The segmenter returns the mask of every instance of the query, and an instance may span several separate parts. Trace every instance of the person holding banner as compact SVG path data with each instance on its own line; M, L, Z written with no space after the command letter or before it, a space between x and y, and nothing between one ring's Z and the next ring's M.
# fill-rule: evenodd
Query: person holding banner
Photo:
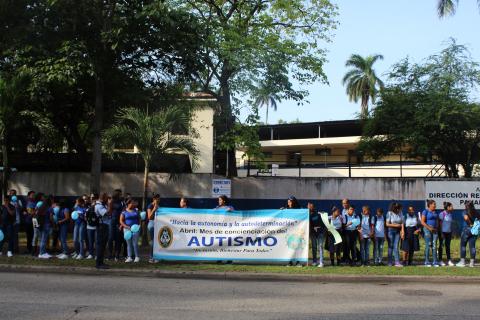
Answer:
M474 224L475 220L480 219L480 215L477 210L476 210L472 201L468 201L465 206L466 210L465 210L463 215L464 221L464 225L463 230L461 235L460 250L461 257L460 261L455 265L458 267L465 267L466 250L467 242L470 250L470 267L474 267L476 252L475 243L476 245L477 235L472 234L472 228Z
M184 197L181 197L179 204L179 207L183 209L187 209L189 208L188 203L188 199Z
M230 205L230 200L226 195L222 195L218 197L218 206L214 208L217 209L223 209L229 211L234 211L234 207Z
M404 238L404 220L402 212L401 213L402 205L399 203L393 203L391 207L393 210L388 212L386 218L386 225L388 228L388 236L389 240L388 245L388 265L391 266L393 265L393 259L395 259L395 267L404 267L400 262L399 246L400 238Z
M424 232L425 246L425 266L428 267L432 266L439 267L437 256L438 227L439 223L439 216L436 210L436 204L434 200L427 200L427 207L422 213L422 218L421 222L423 227ZM431 249L432 251L433 261L431 265L430 263L429 254Z
M149 262L151 263L155 263L158 261L154 259L153 255L154 241L155 241L154 236L155 212L160 208L160 195L158 194L154 194L153 196L152 203L148 206L147 211L147 217L148 221L147 228L150 238L151 244L150 257ZM132 199L128 200L127 201L127 202L131 200Z
M328 235L328 245L331 263L332 266L334 266L335 256L336 255L337 266L340 265L341 255L341 243L336 245L335 244L335 240L333 234L329 232ZM340 209L334 206L332 209L332 215L329 216L329 220L339 234L342 232L343 220Z
M312 202L308 202L307 206L309 210L309 217L310 221L309 226L309 235L312 246L312 250L313 266L324 267L324 248L325 236L326 228L319 214L316 210L314 205ZM317 258L317 252L318 254L318 261Z
M136 200L130 199L127 203L127 207L125 211L123 211L120 217L120 223L123 229L125 237L127 244L127 252L128 256L125 262L129 263L133 261L137 263L140 262L138 243L139 236L140 234L139 230L133 230L135 225L138 227L140 224L140 217L137 208L138 204ZM133 255L135 256L134 260L133 259ZM127 237L127 233L129 236Z

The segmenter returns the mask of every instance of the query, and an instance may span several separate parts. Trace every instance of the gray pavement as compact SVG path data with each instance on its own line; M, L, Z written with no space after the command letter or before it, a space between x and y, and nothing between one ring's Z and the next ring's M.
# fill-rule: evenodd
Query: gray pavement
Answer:
M362 319L455 319L480 319L480 290L478 284L464 284L390 283L359 283L264 281L244 281L149 278L116 276L95 276L55 274L37 274L4 272L0 274L0 319L144 319Z

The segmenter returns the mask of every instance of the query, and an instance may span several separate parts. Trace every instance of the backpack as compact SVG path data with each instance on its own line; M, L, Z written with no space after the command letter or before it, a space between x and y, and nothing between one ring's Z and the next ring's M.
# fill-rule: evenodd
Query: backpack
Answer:
M87 210L85 215L86 219L88 225L93 227L94 226L98 226L99 222L99 220L95 211L95 205L91 205Z

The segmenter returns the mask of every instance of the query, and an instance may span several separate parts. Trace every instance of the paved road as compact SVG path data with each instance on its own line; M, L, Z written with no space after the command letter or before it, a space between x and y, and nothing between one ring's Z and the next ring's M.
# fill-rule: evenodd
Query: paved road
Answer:
M40 274L0 273L0 319L46 319L50 320L65 319L196 319L342 319L413 319L419 320L436 319L480 319L480 290L478 285L461 285L449 284L435 285L418 283L398 284L365 284L246 281L182 280L173 279L85 276Z

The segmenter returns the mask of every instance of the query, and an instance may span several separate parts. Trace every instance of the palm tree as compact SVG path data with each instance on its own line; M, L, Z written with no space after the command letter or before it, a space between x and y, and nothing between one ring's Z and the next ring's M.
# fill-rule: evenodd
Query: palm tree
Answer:
M268 112L270 107L275 111L277 111L277 102L281 101L280 97L277 94L271 93L267 86L262 85L258 89L257 93L256 94L255 101L254 103L256 107L260 108L264 106L266 107L266 117L265 124L268 124Z
M379 89L377 87L381 88L385 85L377 76L373 68L373 64L378 60L383 60L383 55L370 55L365 58L357 54L352 54L346 63L346 67L353 67L344 75L342 82L345 87L346 85L346 92L350 101L358 102L358 100L361 100L361 116L364 117L368 115L368 104L370 99L374 102Z
M115 148L125 146L136 146L145 163L144 174L143 199L142 204L145 209L148 189L148 178L151 162L153 157L171 154L180 152L188 154L192 160L192 167L195 167L198 153L191 136L173 134L177 132L189 132L190 128L191 118L190 113L186 112L184 108L177 106L173 106L150 114L146 111L139 109L130 107L121 109L116 116L116 123L104 132L104 146L112 153Z
M437 8L439 17L441 17L441 18L455 14L456 10L457 9L459 0L438 0ZM477 0L478 5L480 8L480 0Z

